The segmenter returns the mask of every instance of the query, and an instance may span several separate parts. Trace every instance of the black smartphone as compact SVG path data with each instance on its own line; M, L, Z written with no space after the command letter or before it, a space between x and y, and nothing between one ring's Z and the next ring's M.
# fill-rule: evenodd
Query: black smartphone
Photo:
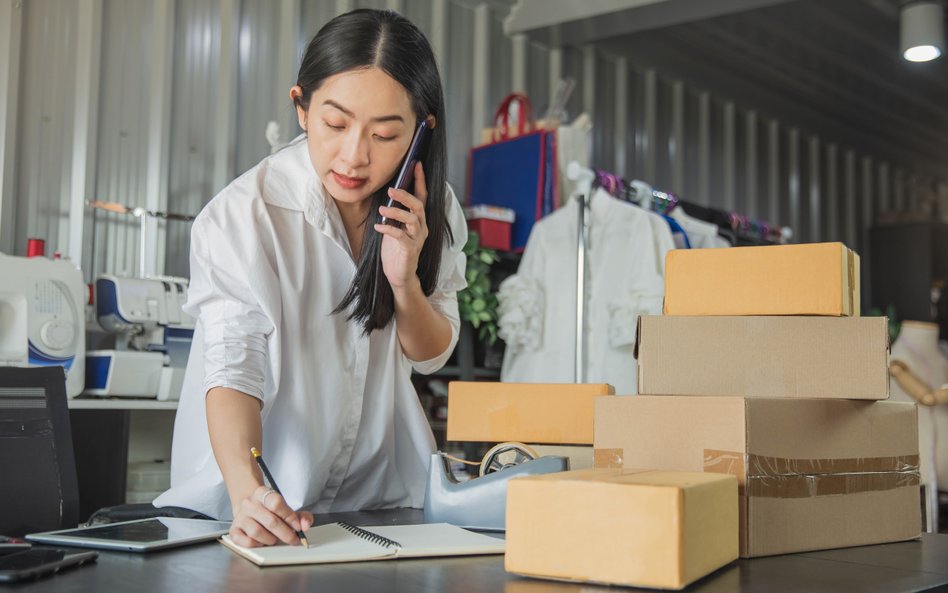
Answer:
M427 152L432 130L428 123L427 119L422 119L416 129L412 141L392 186L398 189L407 190L413 185L415 164L419 161L424 162ZM396 226L400 226L399 222L387 218L383 216L380 223ZM390 197L386 203L387 207L404 207Z
M35 548L0 556L0 582L12 582L26 580L56 573L64 568L81 565L96 560L98 552L78 552L55 548Z

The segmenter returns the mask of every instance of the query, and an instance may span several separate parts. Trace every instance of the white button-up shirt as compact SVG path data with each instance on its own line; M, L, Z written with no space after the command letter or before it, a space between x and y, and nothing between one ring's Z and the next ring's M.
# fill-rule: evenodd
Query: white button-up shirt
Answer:
M230 387L262 400L262 452L290 507L318 513L422 505L430 455L434 449L433 435L411 381L412 369L431 374L444 364L457 342L459 323L456 292L465 287L465 222L453 191L447 187L446 212L455 243L444 246L436 290L427 300L450 321L453 336L446 352L428 361L410 361L401 349L393 323L365 337L361 325L346 320L346 314L332 314L357 272L340 214L313 169L304 137L300 137L234 181L209 203L194 222L191 242L191 278L185 311L198 319L175 424L170 489L155 500L155 506L182 506L224 520L232 517L228 494L209 442L204 395L213 387Z

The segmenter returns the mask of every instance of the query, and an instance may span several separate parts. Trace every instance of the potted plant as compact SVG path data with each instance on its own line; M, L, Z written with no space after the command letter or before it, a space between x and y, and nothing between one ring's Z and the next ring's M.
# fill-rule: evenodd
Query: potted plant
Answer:
M478 232L470 231L463 251L467 257L466 279L468 286L458 293L458 304L461 320L469 323L477 333L478 341L491 347L496 341L498 329L497 295L492 290L490 275L491 266L499 260L496 251L480 247Z

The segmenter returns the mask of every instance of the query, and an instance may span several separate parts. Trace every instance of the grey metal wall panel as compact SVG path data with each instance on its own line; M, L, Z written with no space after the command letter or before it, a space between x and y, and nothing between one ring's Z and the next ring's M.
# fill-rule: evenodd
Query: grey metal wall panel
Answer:
M527 93L536 109L542 113L549 104L550 99L549 92L549 50L545 47L533 42L528 42L526 74L527 80Z
M673 90L671 82L659 76L657 86L655 154L655 178L649 181L654 187L666 190L671 190L673 185L672 172L672 163L675 157L675 149L673 141L672 125L673 121Z
M67 0L38 0L23 3L23 31L18 103L19 117L16 146L17 160L14 187L14 195L17 202L14 244L14 253L25 255L28 237L44 238L48 255L66 247L69 209L69 182L71 175L71 154L74 107L70 100L75 91L75 27L77 20L77 4Z
M270 147L265 138L264 134L268 121L277 121L281 128L281 141L287 142L297 134L297 127L290 128L284 123L294 111L288 96L289 88L283 90L284 101L276 104L276 97L280 96L278 69L279 63L280 3L254 0L244 0L241 5L237 39L238 46L237 117L235 136L236 144L235 171L238 175L253 166L270 152Z
M487 96L487 117L491 117L501 100L512 91L511 85L512 77L512 56L513 52L511 39L503 33L503 19L507 14L492 8L491 13L489 32L490 37L489 48L489 63L488 76L489 86Z
M148 77L150 72L152 5L148 0L105 0L103 7L101 73L101 85L98 122L98 146L95 175L95 199L135 206L146 207L147 146L147 128L142 120L153 97L148 96ZM103 273L126 275L139 275L139 218L96 210L90 213L87 277L91 278ZM141 28L130 28L128 23L142 23Z
M473 102L472 65L471 58L474 46L473 29L474 11L467 6L453 3L448 3L448 33L447 62L443 69L442 74L446 81L446 109L448 121L448 179L462 200L466 194L467 157L470 147L479 142L480 138L473 138L468 114L472 112Z
M614 90L616 83L616 75L614 63L598 55L596 64L595 109L594 126L600 128L599 132L593 135L592 156L590 163L594 167L614 172L616 94ZM611 122L606 126L595 126L598 121Z
M220 19L218 2L214 0L178 0L175 11L175 46L173 59L171 153L169 172L169 211L187 214L196 214L212 196L213 190L211 173L214 162L212 121L215 109L215 88L212 81L216 80L220 46ZM188 276L189 237L190 225L183 223L168 223L165 274Z

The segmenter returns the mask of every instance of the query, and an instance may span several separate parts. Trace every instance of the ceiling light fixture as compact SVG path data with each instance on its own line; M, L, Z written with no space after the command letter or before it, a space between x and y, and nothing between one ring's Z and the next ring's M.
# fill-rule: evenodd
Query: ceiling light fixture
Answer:
M935 1L907 3L901 10L900 45L903 56L906 60L914 62L924 62L939 58L944 48L944 13L942 3Z

